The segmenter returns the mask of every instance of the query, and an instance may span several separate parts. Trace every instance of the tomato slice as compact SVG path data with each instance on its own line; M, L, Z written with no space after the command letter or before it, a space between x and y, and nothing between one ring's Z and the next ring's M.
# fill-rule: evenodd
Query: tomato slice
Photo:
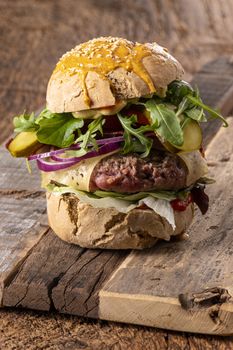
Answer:
M105 122L103 126L104 133L108 133L113 132L123 131L122 125L121 124L117 116L118 115L110 115L105 117Z
M104 133L114 133L123 132L123 129L121 124L116 114L114 115L106 116L105 118L105 122L103 127ZM147 125L149 124L149 120L147 118L144 113L144 108L140 106L130 106L125 112L124 110L124 115L126 115L130 117L132 115L136 115L137 117L137 124L140 125Z
M190 193L187 198L185 200L181 200L177 198L178 199L173 200L170 202L173 209L177 211L185 211L188 205L193 201L192 196Z
M125 111L125 113L127 116L136 115L137 117L137 124L142 125L146 125L150 124L149 121L146 116L144 112L145 111L144 107L140 106L137 106L133 105L132 107L131 105L129 109Z

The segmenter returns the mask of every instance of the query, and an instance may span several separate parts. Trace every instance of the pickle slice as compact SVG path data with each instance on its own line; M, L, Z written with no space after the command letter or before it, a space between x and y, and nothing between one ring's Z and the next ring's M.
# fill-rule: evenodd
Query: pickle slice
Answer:
M202 142L202 131L197 121L190 119L186 125L184 127L183 131L184 141L182 145L180 146L175 146L171 144L167 141L162 140L162 138L157 135L165 148L169 151L173 153L175 153L178 151L184 151L189 152L193 151L198 150L201 148Z
M184 141L182 145L180 146L176 146L177 149L184 151L190 151L199 150L201 146L202 142L202 131L197 121L190 119L183 129Z
M26 157L34 153L40 146L41 145L37 139L36 133L34 132L21 132L12 140L8 146L8 149L12 156L17 157Z
M189 152L200 149L202 144L202 132L201 127L200 127L198 122L190 118L184 126L183 131L184 143L180 146L174 145L169 142L165 140L159 135L158 135L155 130L156 135L162 144L163 144L164 148L173 153L174 153L180 150ZM148 111L144 111L143 113L150 123L151 123L151 119L150 114Z

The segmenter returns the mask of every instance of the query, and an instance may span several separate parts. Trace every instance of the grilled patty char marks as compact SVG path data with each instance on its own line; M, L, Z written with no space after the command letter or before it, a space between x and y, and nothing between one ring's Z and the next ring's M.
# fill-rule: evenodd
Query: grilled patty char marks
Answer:
M178 190L184 188L186 184L187 170L185 165L177 155L161 151L155 151L148 157L142 158L137 154L130 154L126 155L116 154L103 159L95 167L91 177L91 192L99 189L107 191L112 191L122 193L133 193L142 191L161 190Z

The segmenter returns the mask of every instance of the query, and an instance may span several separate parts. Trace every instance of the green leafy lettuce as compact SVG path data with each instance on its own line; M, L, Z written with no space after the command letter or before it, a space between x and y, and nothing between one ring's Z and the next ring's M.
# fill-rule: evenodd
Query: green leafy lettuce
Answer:
M14 127L14 131L17 133L28 131L34 131L38 130L39 126L36 123L36 119L34 113L28 114L24 113L18 116L14 117L13 121Z
M204 104L200 99L200 98L195 97L197 96L188 95L187 98L194 106L200 107L204 110L210 115L210 119L219 119L223 122L223 126L226 127L228 126L228 124L224 117L217 111Z
M68 114L69 115L63 114L51 113L51 117L41 118L38 122L39 128L37 134L38 141L44 144L53 145L62 148L67 147L74 143L75 137L74 132L79 129L83 127L84 123L83 119L75 119L72 115Z
M132 194L124 194L115 192L98 190L93 193L98 197L101 198L109 197L114 198L118 198L126 201L130 201L132 202L137 201L144 198L148 196L150 196L154 198L166 200L170 201L177 198L178 196L182 196L180 193L180 195L174 191L154 191L140 192Z
M199 95L199 91L194 89L187 83L183 81L173 81L168 87L167 93L165 98L160 98L156 96L147 100L142 99L136 104L143 105L150 114L150 122L155 132L163 141L167 141L174 146L182 146L184 139L183 132L184 128L190 120L194 120L198 122L205 122L209 120L218 118L222 121L224 126L228 125L226 120L222 117L220 113L203 103Z
M19 116L16 116L13 121L15 127L14 131L18 133L24 131L32 131L36 132L37 138L40 143L55 146L61 148L68 147L76 142L80 142L80 150L76 152L85 154L87 151L87 144L92 144L95 149L97 149L96 139L97 133L101 134L103 133L102 126L104 121L101 116L89 124L86 132L82 133L81 130L84 125L84 120L80 118L76 118L70 113L53 113L47 109L44 109L36 118L33 113L29 115L25 113Z

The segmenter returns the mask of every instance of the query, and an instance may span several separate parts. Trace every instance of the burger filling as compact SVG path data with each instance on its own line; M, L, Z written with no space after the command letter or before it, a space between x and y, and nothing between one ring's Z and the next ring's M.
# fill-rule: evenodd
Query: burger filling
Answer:
M54 113L46 109L37 117L32 114L23 114L13 119L17 136L6 145L13 156L25 156L31 161L36 161L38 166L42 173L42 185L46 190L62 195L66 193L74 193L81 201L100 208L115 208L119 211L126 212L136 208L149 208L167 219L174 229L174 210L185 210L193 201L197 203L203 214L208 210L208 198L204 193L204 186L212 181L205 177L207 173L206 161L203 156L201 122L206 122L210 119L220 118L227 127L226 122L220 114L204 104L197 91L184 81L174 81L169 85L166 93L162 97L156 94L126 101L120 101L114 106L93 110L65 113Z

